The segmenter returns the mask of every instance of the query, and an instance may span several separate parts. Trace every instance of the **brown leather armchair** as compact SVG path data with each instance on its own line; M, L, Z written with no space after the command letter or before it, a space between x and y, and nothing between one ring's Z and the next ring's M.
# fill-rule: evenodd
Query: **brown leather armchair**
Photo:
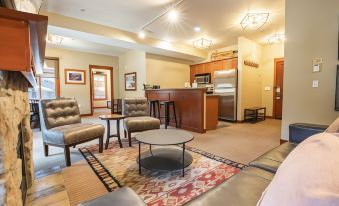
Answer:
M151 117L147 116L149 115L148 108L148 103L146 98L125 98L122 102L122 114L126 117L124 120L124 126L125 138L127 135L125 134L128 134L129 142L129 146L131 146L131 133L138 132L147 131L145 130L159 129L160 127L160 120L156 118Z
M43 141L45 152L45 156L48 156L48 146L64 147L66 166L71 166L70 155L70 151L69 147L99 138L99 152L101 153L103 150L103 137L105 130L104 126L100 124L81 123L80 113L77 101L73 99L58 99L54 100L41 100L39 104L40 120Z

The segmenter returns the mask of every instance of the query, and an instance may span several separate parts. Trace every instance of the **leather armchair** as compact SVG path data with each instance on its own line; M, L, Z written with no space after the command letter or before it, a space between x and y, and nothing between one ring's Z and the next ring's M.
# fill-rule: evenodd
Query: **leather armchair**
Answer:
M126 117L124 120L124 127L125 137L126 137L128 133L129 145L130 147L131 145L131 133L138 132L155 129L160 129L160 120L156 118L150 117L147 115L149 114L148 109L148 103L146 98L127 98L122 100L122 114Z
M41 100L39 104L40 120L43 141L45 152L45 156L48 156L48 146L64 147L65 155L66 166L71 166L70 155L70 151L69 147L99 138L99 152L101 153L103 149L103 137L105 130L104 126L100 124L81 123L80 113L77 101L73 99L57 99L53 100Z

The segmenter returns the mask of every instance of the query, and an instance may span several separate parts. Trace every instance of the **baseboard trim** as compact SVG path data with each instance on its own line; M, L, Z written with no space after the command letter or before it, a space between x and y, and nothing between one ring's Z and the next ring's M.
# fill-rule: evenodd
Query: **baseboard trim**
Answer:
M287 140L280 139L280 144L282 144L288 142Z
M92 116L92 114L80 114L81 117Z

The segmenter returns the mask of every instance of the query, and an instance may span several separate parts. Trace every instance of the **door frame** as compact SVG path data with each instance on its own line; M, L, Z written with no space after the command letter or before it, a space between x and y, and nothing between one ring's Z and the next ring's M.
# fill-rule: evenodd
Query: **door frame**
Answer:
M92 73L93 69L96 69L109 70L110 74L110 78L111 86L110 84L111 90L111 114L113 114L114 108L113 104L114 96L114 86L113 69L115 69L111 66L92 65L89 65L90 79L90 99L91 115L93 115L93 109L94 111L93 104L93 84Z
M278 62L284 62L284 57L280 57L282 58L275 58L274 61L274 77L273 92L273 101L272 116L273 119L276 119L275 107L276 105L275 106L276 94L275 90L276 88L276 66Z

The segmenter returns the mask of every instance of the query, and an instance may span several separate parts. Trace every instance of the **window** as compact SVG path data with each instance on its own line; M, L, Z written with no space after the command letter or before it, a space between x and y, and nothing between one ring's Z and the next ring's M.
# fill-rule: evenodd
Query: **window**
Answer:
M95 74L94 72L93 77L93 94L94 100L107 100L107 75L105 74Z
M29 99L54 99L58 97L59 95L59 84L58 86L59 78L58 74L59 66L59 60L58 58L46 57L44 63L43 70L43 74L40 75L36 77L38 86L38 88L29 88Z

